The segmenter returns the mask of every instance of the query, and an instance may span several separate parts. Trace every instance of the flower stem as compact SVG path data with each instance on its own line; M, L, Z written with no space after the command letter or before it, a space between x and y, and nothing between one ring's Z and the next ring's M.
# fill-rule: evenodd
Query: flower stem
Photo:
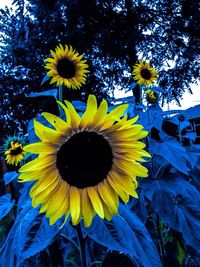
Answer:
M58 99L62 104L63 102L63 86L61 86L63 85L59 86L58 91ZM59 106L60 116L62 112L62 109L60 105Z
M81 267L85 267L89 266L87 264L86 247L86 241L83 236L82 229L80 223L76 226L76 229L78 237L80 249Z

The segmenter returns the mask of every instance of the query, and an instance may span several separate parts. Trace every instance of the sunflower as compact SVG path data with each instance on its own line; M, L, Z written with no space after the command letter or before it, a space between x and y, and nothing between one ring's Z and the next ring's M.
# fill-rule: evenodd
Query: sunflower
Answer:
M19 171L23 173L19 176L20 182L32 181L36 181L30 192L33 208L41 204L40 212L46 212L46 216L50 218L50 225L54 224L58 219L65 214L65 221L70 213L73 226L77 224L83 218L85 227L90 226L95 215L111 220L112 215L118 215L119 196L123 202L127 203L130 195L137 198L136 188L138 184L135 176L147 177L147 169L141 165L138 161L146 161L142 158L151 156L144 150L145 144L137 140L147 137L147 131L144 131L142 125L135 123L139 117L128 119L127 114L122 117L129 104L123 104L115 108L109 113L107 101L103 100L97 108L96 96L90 95L87 102L86 109L81 118L70 102L65 101L65 105L58 101L59 105L63 108L66 117L65 121L58 117L47 112L41 113L45 118L55 129L47 127L35 120L34 125L35 132L41 141L26 146L25 150L39 155L37 158L21 167Z
M157 92L154 91L150 89L149 89L145 92L146 94L146 98L147 102L151 104L155 104L156 103L158 99L158 95Z
M88 66L89 65L85 64L86 60L82 60L83 56L78 53L70 46L65 45L65 49L60 43L60 45L56 47L55 52L51 50L50 52L51 52L52 57L50 57L45 60L46 62L45 68L50 70L47 73L48 76L52 77L50 84L55 83L59 86L64 85L70 88L74 89L78 89L84 84L85 84L86 79L86 75L89 71L87 70Z
M16 166L21 162L22 162L27 152L24 149L25 142L22 136L12 136L14 137L9 136L5 142L2 149L6 157L6 160L7 164Z
M133 67L133 71L132 73L134 77L134 80L140 85L148 86L149 85L153 84L154 81L157 80L158 76L157 70L153 69L155 68L150 67L150 63L144 62L143 63L140 59L139 64L137 64Z

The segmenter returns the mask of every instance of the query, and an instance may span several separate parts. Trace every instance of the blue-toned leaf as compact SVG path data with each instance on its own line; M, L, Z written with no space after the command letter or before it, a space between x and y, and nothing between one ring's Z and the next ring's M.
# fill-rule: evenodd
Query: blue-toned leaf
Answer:
M187 154L185 148L180 145L177 141L171 138L171 139L160 142L158 142L156 141L151 139L150 142L150 154L154 153L153 154L161 156L167 160L165 161L167 161L178 170L183 173L188 174L188 173L190 170L188 167L188 159Z
M76 110L84 112L86 108L86 104L85 103L81 101L75 100L76 101L72 101L72 105L74 106Z
M41 83L42 86L45 82L49 81L51 77L47 75L45 75Z
M33 92L25 96L28 97L33 97L48 96L52 96L57 100L58 89L52 89L48 90L40 92Z
M10 194L6 194L0 197L0 220L7 215L14 205L15 203L15 201L11 199L11 195Z
M155 180L149 179L144 181L143 189L147 197L151 202L153 207L164 222L168 224L177 231L181 232L186 243L194 248L200 252L199 243L200 245L200 198L199 193L196 188L183 179L177 178L178 179Z
M138 263L145 267L161 267L160 260L155 247L145 227L138 217L127 208L120 205L119 212L120 216L114 216L110 222L103 220L96 216L90 228L85 229L86 233L94 240L104 246L112 250L120 251L127 254L136 259Z
M34 209L31 205L31 200L28 200L17 216L17 217L0 251L0 260L1 266L12 267L18 267L29 257L34 255L45 248L52 243L53 239L59 230L59 225L57 224L50 226L47 220L43 214L39 214L38 208Z
M162 115L162 110L159 105L149 106L147 110L146 109L144 105L143 108L143 109L139 110L138 109L139 106L137 104L137 113L139 116L139 121L137 121L143 125L145 129L149 130L153 127L157 127L155 128L161 127L162 121L163 120Z
M96 216L93 221L92 225L88 228L85 229L85 231L89 236L91 238L102 245L110 249L120 251L128 254L132 256L137 258L137 255L135 251L134 245L132 241L132 231L123 218L119 216L113 216L112 221L110 222L101 219L97 216Z
M30 200L30 198L29 194L30 190L34 183L35 182L25 182L27 183L23 183L23 187L20 190L20 196L18 200L17 211L18 214L20 211L21 210L24 208L24 204L28 201Z
M127 92L133 90L137 84L136 82L132 82L129 87L125 92Z
M135 103L135 97L133 96L126 96L128 97L119 98L115 98L114 100L115 102L130 103Z
M39 142L40 140L35 133L34 128L33 121L35 120L33 119L29 121L28 127L27 132L28 130L28 138L30 143Z
M184 110L166 110L168 111L163 111L162 114L165 115L177 114L178 112L178 114L182 112Z
M148 215L147 207L146 207L147 205L143 190L140 192L138 192L139 197L138 199L134 198L132 198L126 206L131 208L132 209L133 209L137 216L141 219L143 223L147 223L146 222Z
M120 204L119 209L119 213L131 228L135 236L135 247L137 243L137 249L135 248L137 252L137 253L145 266L159 267L162 266L159 255L157 249L150 236L147 229L146 228L142 221L138 218L136 214L130 210L125 206Z
M165 93L165 90L163 88L155 86L153 86L150 88L154 91L158 92Z
M19 174L20 173L18 173L15 171L11 172L6 172L3 177L4 181L5 181L5 185L9 184L11 181L16 180Z
M29 121L28 128L28 138L30 143L38 142L41 141L37 136L35 133L34 128L34 124L33 126L34 119L33 119ZM37 121L50 128L53 128L53 126L49 123L46 121L46 119L41 116L39 118L39 116L35 118Z

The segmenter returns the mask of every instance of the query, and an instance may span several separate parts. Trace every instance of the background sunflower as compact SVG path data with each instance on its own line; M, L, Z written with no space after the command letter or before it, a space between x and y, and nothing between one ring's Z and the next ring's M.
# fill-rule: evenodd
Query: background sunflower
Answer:
M86 63L86 60L82 60L83 56L78 53L70 46L65 45L65 47L63 47L60 43L60 45L56 47L55 52L51 50L51 53L52 57L50 57L45 60L46 62L45 68L50 70L47 73L48 76L52 77L50 83L56 83L58 87L59 86L64 85L68 87L69 88L75 89L79 89L83 84L85 84L86 79L86 75L89 71L87 70L88 66Z
M151 67L150 68L150 63L146 62L142 62L141 59L138 64L136 64L133 68L133 72L132 72L134 80L140 85L143 86L141 85L145 86L153 84L155 80L156 81L158 77L158 75L157 70Z
M27 152L24 149L24 145L26 144L25 139L21 136L17 136L17 135L15 136L8 136L4 144L1 149L5 155L5 157L7 164L16 166L21 162L22 162Z
M158 98L158 93L150 89L149 88L146 92L145 90L146 98L147 102L151 104L155 104L157 102Z
M144 150L145 144L137 140L147 137L147 132L143 130L142 125L135 123L139 117L128 119L127 115L123 115L129 104L124 104L116 107L107 115L108 107L107 101L103 100L97 108L96 96L90 95L88 100L86 109L81 118L70 102L65 101L65 105L59 102L65 113L66 117L65 121L54 115L47 113L42 114L46 119L55 129L48 128L35 120L34 123L35 132L41 141L26 146L25 150L39 155L37 158L21 167L19 171L23 173L19 177L20 182L32 181L36 181L30 192L33 208L41 204L40 212L46 212L46 216L50 218L50 224L54 224L58 219L64 215L66 219L71 215L73 225L77 225L82 218L86 227L90 226L95 215L110 220L114 214L118 214L119 196L123 202L127 203L130 195L137 198L138 197L136 192L137 184L136 176L147 177L147 169L136 161L144 161L143 157L151 156Z

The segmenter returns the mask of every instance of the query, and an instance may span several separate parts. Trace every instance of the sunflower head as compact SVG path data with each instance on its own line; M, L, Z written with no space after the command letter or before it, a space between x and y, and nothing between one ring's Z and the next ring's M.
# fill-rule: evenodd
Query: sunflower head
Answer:
M150 65L150 63L146 62L138 61L140 62L133 67L133 72L132 72L134 80L140 85L147 86L153 84L155 80L156 81L158 77L158 73L156 69L152 68Z
M104 219L111 220L112 216L118 214L119 198L127 204L129 196L138 197L136 191L138 183L136 177L147 177L147 169L138 162L146 161L142 158L151 156L144 150L145 144L138 140L146 137L147 133L140 124L135 124L138 117L130 119L124 113L128 106L127 104L120 105L108 113L108 103L103 99L98 108L96 97L90 94L85 111L81 117L70 102L65 101L65 104L58 102L65 112L66 120L60 118L49 113L42 114L45 118L54 128L49 128L35 120L34 124L35 132L41 141L26 146L25 150L39 155L37 158L21 167L19 171L21 172L19 178L21 182L32 181L36 181L30 192L33 208L41 204L40 212L45 212L46 216L50 218L50 224L54 224L58 219L64 215L66 220L70 214L73 225L77 225L82 218L86 227L90 226L94 217L96 214Z
M51 56L53 57L50 57L45 60L46 62L45 68L49 70L47 74L51 79L50 83L56 83L58 87L59 86L64 85L68 87L69 88L75 89L79 89L83 84L85 84L86 79L86 75L89 71L87 70L88 66L86 63L86 60L82 60L83 56L78 53L70 46L65 45L65 47L63 47L60 43L60 45L56 47L55 51L51 51Z
M157 92L154 91L150 89L149 89L145 92L146 94L146 99L149 104L155 104L156 103L158 99L158 95Z
M27 152L24 150L25 140L22 136L12 136L14 137L8 136L2 148L3 151L6 157L5 159L6 159L7 164L16 166L23 161L24 157L25 156Z

